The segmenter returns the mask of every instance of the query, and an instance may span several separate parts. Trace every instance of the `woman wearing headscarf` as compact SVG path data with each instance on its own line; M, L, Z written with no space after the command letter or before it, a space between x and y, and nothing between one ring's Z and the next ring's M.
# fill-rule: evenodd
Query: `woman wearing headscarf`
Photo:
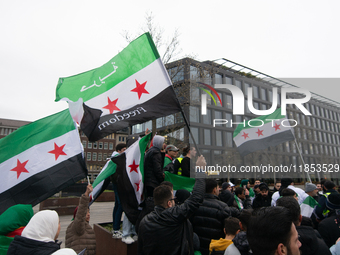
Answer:
M48 210L44 210L35 214L31 219L23 231L21 236L15 236L14 241L10 245L7 254L14 255L23 255L21 254L30 255L49 255L56 251L60 249L60 243L57 243L56 240L59 234L60 230L60 226L59 217L56 211Z

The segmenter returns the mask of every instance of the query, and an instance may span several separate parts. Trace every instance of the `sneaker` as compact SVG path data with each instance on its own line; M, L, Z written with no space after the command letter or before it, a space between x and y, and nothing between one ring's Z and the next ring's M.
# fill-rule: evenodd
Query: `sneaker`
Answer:
M113 238L119 239L122 238L122 232L118 230L117 230L113 231L112 239Z
M129 236L125 237L123 237L122 239L122 243L123 242L127 244L132 244L134 241L134 239Z
M133 235L132 238L135 242L136 241L138 240L138 236L137 235Z

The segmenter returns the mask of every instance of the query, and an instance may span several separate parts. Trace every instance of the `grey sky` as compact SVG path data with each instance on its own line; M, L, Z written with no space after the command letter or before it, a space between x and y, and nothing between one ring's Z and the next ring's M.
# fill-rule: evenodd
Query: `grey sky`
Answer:
M200 61L226 58L259 71L275 77L330 78L339 78L340 55L339 50L340 40L338 30L340 18L338 14L340 1L290 1L257 0L225 1L138 1L134 0L122 2L103 0L92 1L84 0L60 0L56 1L36 0L18 0L8 1L0 0L0 32L1 36L0 47L0 76L1 80L0 107L0 118L7 118L33 121L67 108L67 102L54 102L56 85L59 77L71 76L101 66L127 45L121 34L124 29L136 33L144 22L145 12L152 11L155 17L155 22L165 29L165 36L170 36L176 27L180 30L182 55L195 54ZM339 86L322 84L308 85L307 89L338 101Z

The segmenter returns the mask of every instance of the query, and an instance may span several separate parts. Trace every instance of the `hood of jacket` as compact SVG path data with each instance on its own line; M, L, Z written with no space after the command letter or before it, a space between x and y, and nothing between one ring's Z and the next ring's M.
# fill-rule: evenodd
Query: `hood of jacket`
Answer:
M161 150L163 146L164 140L165 138L163 136L155 135L153 139L153 146Z

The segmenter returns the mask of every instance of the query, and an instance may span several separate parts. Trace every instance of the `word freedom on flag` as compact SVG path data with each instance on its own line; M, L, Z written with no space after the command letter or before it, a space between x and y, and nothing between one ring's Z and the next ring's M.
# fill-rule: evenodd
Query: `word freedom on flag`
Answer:
M235 130L233 136L234 141L241 156L244 156L255 151L265 149L271 146L275 146L284 142L296 139L295 138L291 127L282 125L283 122L289 123L285 116L281 114L281 109L279 108L273 113L269 115L260 116L250 121L245 125L239 124ZM256 126L257 120L262 125ZM252 122L252 125L249 123Z
M86 165L83 156L83 148L81 144L78 131L67 109L58 113L31 123L20 128L14 132L0 140L0 171L2 178L0 189L0 214L12 205L19 204L30 204L35 205L63 189L86 177L87 173Z
M56 91L56 101L65 100L69 102L70 111L74 119L78 122L90 141L96 141L114 132L129 126L145 122L149 120L182 111L179 104L166 69L163 64L156 48L149 33L145 33L129 44L126 48L104 65L96 69L70 77L64 78L60 78ZM84 104L88 107L84 108Z

